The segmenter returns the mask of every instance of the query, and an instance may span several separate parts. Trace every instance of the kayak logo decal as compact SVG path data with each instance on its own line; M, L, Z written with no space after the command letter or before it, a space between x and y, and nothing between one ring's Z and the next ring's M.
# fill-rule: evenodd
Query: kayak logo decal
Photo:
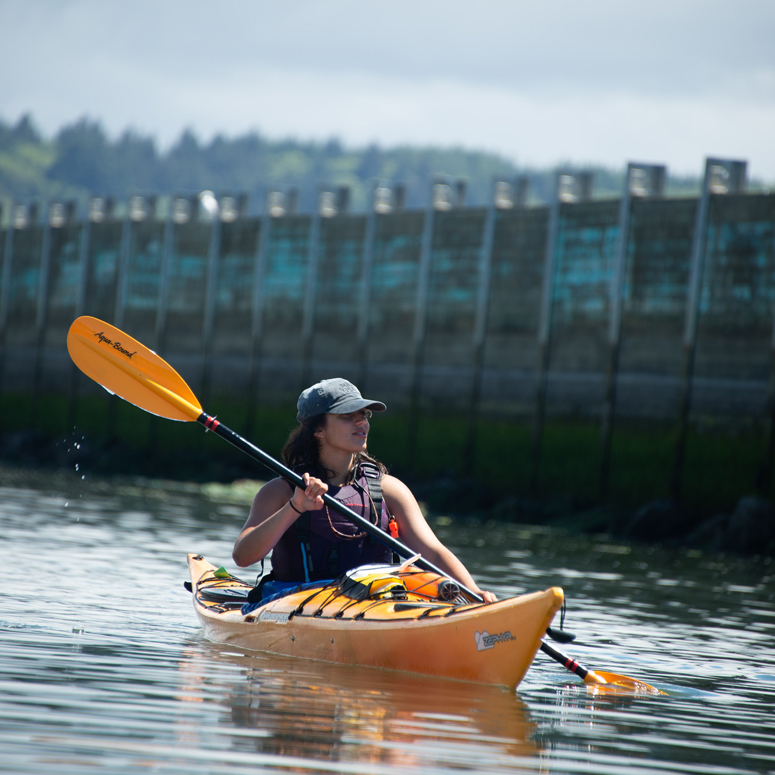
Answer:
M114 349L125 355L130 359L135 355L137 351L131 352L122 347L120 342L114 342L103 334L105 332L99 332L94 334L94 336L99 338L100 344L106 344L110 346Z
M508 631L502 632L491 636L487 631L479 632L477 630L474 634L477 650L480 651L487 650L493 648L496 644L511 641L517 639Z
M287 624L290 618L288 613L265 611L260 612L259 621L268 621L280 624Z

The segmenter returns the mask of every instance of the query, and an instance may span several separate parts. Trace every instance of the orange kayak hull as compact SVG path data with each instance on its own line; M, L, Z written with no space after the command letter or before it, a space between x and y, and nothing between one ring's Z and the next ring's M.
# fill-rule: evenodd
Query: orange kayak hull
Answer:
M534 658L546 629L563 603L563 591L557 587L488 604L474 604L439 601L407 592L399 598L353 600L329 585L288 594L242 615L240 602L228 602L229 596L244 595L251 586L223 572L216 575L217 568L198 555L188 555L195 609L208 639L245 649L337 663L377 667L465 681L515 688L522 680ZM397 576L407 576L406 590L412 589L411 577L421 572L411 567Z

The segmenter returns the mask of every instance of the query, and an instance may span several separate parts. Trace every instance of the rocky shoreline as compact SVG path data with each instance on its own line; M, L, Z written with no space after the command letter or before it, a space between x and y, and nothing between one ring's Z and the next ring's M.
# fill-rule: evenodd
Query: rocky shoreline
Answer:
M696 520L671 501L657 500L637 510L623 526L620 534L628 540L657 542L691 547L710 552L727 552L749 555L775 556L775 511L770 501L758 495L748 495L740 498L731 514L718 514Z

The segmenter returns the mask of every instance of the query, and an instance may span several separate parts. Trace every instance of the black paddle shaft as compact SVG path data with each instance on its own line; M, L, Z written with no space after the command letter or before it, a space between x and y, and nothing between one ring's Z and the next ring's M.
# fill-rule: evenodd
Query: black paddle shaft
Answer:
M539 648L546 654L583 680L590 672L575 660L561 653L542 640Z
M260 462L272 471L296 487L304 489L305 487L302 477L224 425L215 418L203 412L196 420L207 429L215 433L239 449ZM325 504L339 512L343 516L373 536L387 547L406 558L417 555L405 545L382 530L378 527L326 493L322 496ZM449 575L424 558L420 556L415 562L419 567L449 578ZM482 597L455 580L465 594L477 602L485 602Z

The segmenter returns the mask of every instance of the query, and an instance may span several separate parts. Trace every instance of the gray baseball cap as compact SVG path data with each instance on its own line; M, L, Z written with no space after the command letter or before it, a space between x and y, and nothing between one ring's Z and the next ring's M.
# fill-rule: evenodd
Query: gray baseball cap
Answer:
M345 379L339 378L334 378L321 381L304 390L299 397L297 404L297 421L302 422L318 415L327 413L338 414L347 414L367 408L376 411L385 411L386 407L384 403L363 398L357 387Z

